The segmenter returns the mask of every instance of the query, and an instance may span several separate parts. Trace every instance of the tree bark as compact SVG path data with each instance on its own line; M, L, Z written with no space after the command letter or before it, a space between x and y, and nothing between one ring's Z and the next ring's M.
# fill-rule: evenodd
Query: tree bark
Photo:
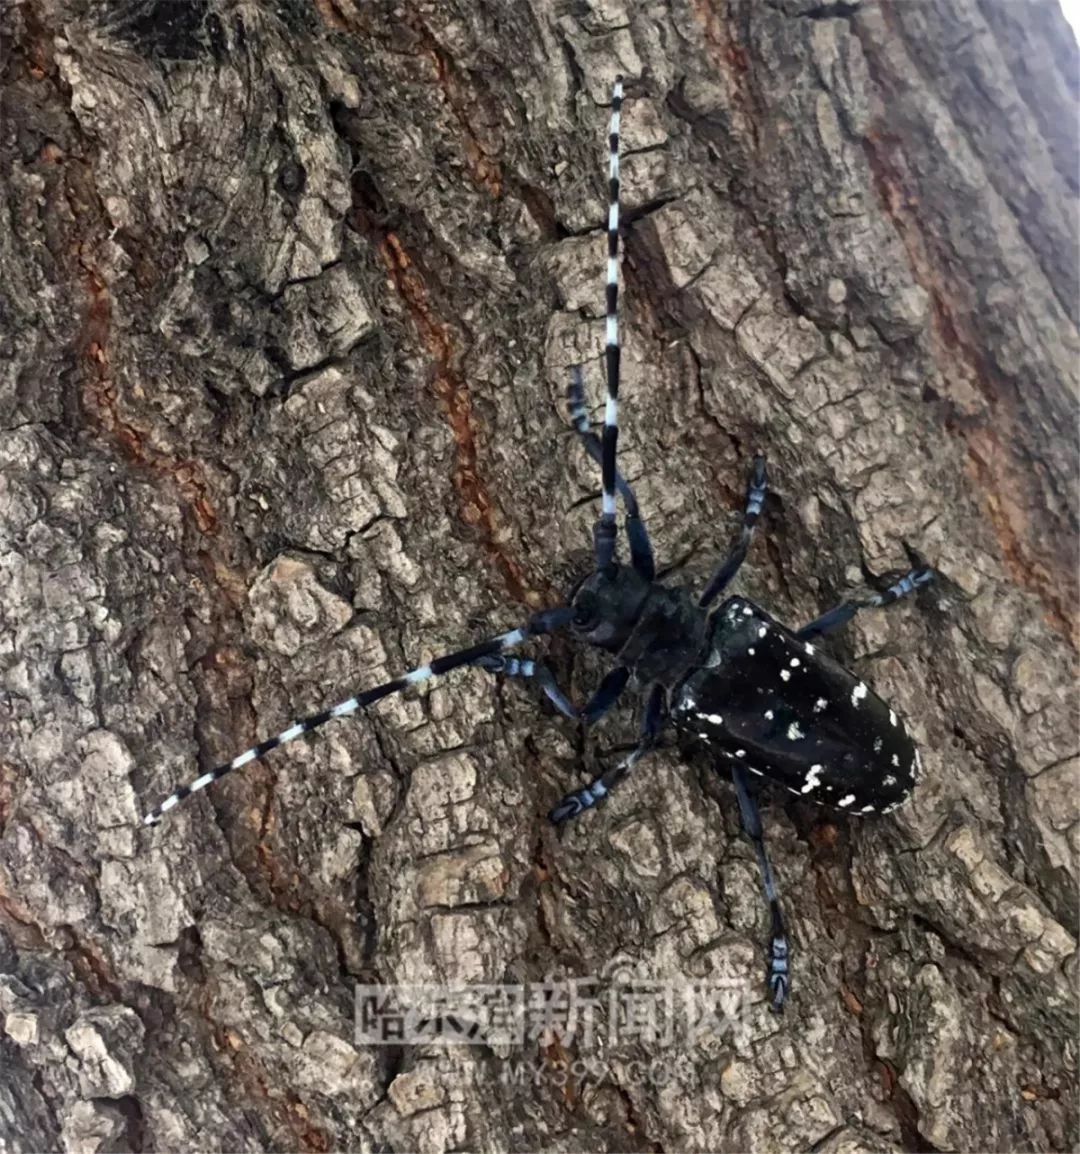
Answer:
M1076 1149L1077 718L1076 707L1077 52L1056 3L671 0L660 4L325 0L23 0L0 11L0 465L0 1150L312 1150L1024 1151ZM759 874L727 779L699 754L659 751L600 808L556 832L545 811L636 736L633 712L622 708L587 743L527 685L470 671L449 676L246 767L145 830L139 818L172 788L303 715L557 603L587 567L600 479L568 428L562 404L569 365L584 362L593 403L602 397L606 121L614 74L624 72L623 464L672 580L700 585L731 542L753 450L768 452L772 492L738 589L793 626L808 621L868 575L906 568L909 546L941 572L935 588L882 613L864 613L828 646L909 719L926 767L913 803L887 818L860 822L766 791L764 826L792 935L793 993L783 1018L767 1012ZM598 975L614 960L659 983L730 982L753 996L736 1029L663 1047L625 1031L605 1050L576 1039L520 1047L362 1047L352 1036L355 984L518 983ZM582 702L606 666L557 638L546 647L559 680Z

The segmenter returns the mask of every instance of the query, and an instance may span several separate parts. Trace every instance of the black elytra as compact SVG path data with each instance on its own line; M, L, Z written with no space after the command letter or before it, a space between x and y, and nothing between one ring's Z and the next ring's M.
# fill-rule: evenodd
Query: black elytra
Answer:
M609 152L605 366L607 391L602 439L591 430L580 366L572 368L567 408L585 450L602 468L602 508L593 530L594 569L575 590L570 603L534 614L521 626L429 661L298 722L178 788L145 816L145 825L153 825L185 799L232 772L336 718L349 716L392 694L467 665L500 675L534 680L561 714L591 725L611 710L628 688L644 698L640 742L616 765L562 799L549 815L553 822L564 822L599 803L656 744L667 725L699 740L732 775L744 830L755 847L770 913L770 938L766 953L772 1009L782 1010L790 985L789 946L756 801L748 787L749 775L761 776L808 800L854 815L885 814L910 797L920 770L919 756L899 715L870 688L820 649L816 639L850 620L860 610L888 605L933 580L933 570L917 566L884 589L850 597L795 632L743 597L733 597L711 609L746 558L768 490L764 456L753 458L740 536L696 601L688 590L656 583L653 551L634 492L616 466L620 362L618 332L619 140L623 89L617 77L612 95ZM567 629L581 642L612 654L617 662L586 704L578 708L560 689L544 661L506 655L529 638ZM630 565L620 564L617 555L616 501L623 501Z
M741 762L750 773L765 776L809 800L859 814L887 813L910 797L919 769L919 755L898 714L864 683L809 641L798 637L757 606L742 598L731 598L714 614L706 659L676 688L671 705L672 724L699 737L715 754Z

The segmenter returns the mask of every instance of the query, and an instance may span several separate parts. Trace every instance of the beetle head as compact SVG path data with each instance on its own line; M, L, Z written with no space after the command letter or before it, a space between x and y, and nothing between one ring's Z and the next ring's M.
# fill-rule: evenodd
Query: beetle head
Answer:
M614 653L619 651L625 644L638 621L650 590L650 583L628 566L614 565L606 569L598 569L583 581L574 593L571 602L575 615L571 625L572 633L586 642Z

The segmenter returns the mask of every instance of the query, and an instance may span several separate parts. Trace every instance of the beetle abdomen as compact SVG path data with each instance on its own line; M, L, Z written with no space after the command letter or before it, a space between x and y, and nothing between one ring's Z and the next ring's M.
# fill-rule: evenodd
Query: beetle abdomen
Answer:
M749 770L769 778L813 802L858 814L887 813L910 797L920 768L918 753L899 715L863 682L821 651L815 643L801 640L764 611L744 598L731 598L712 616L708 664L697 668L674 690L671 703L672 721L678 728L703 740L713 753L740 761Z

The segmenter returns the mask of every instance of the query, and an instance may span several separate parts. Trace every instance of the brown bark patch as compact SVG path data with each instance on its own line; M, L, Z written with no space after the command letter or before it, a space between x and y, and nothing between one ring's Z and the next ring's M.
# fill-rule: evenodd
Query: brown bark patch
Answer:
M480 476L478 464L477 427L469 392L461 376L453 367L457 353L452 330L431 308L428 292L421 275L395 233L389 232L378 242L378 250L391 275L395 287L407 305L423 344L435 366L434 388L448 417L457 448L457 463L453 482L461 496L463 521L480 531L487 551L497 566L512 597L532 606L539 606L544 600L542 594L532 587L522 566L499 546L496 537L492 500Z

